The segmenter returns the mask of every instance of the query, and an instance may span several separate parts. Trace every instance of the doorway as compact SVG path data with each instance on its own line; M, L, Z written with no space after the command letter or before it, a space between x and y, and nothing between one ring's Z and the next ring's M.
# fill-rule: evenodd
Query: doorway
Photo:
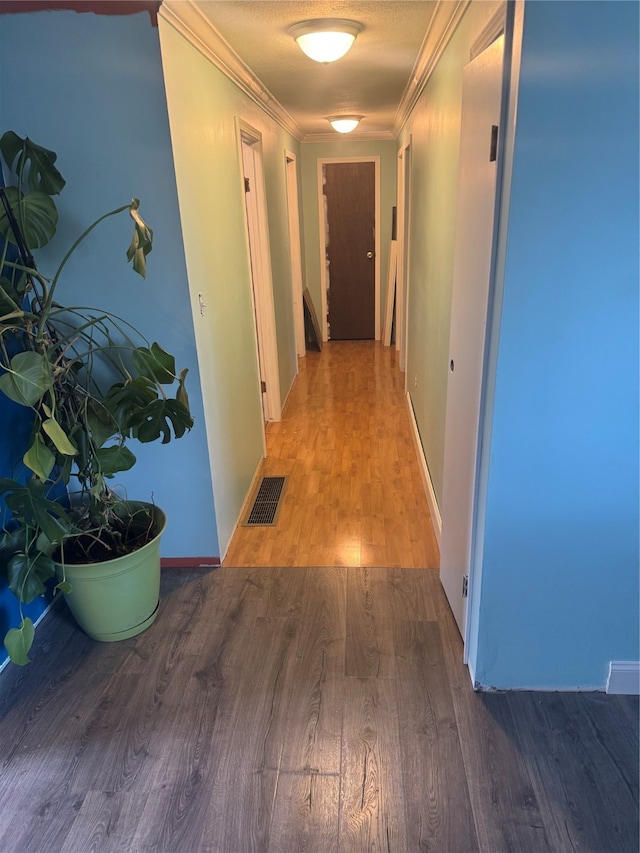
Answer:
M286 150L285 157L287 199L287 210L292 283L292 297L297 357L305 356L306 351L304 321L303 294L303 282L301 252L300 225L298 198L298 184L296 155Z
M336 340L379 339L380 335L380 163L378 157L346 158L326 158L318 160L318 190L320 230L320 250L324 255L321 264L321 307L323 340Z
M501 152L497 149L503 93L504 35L500 35L463 68L462 122L454 262L445 429L441 554L441 581L462 636L466 640L474 511L476 487L481 398L495 230L494 225L497 200L497 178Z
M260 134L237 121L243 177L248 252L250 263L251 290L256 336L256 347L261 395L264 421L279 421L281 417L281 406L276 333L266 208Z
M396 348L399 352L400 366L401 371L406 372L407 352L407 319L409 268L410 223L411 152L411 140L400 151L398 155L398 174L397 181L398 190L397 207L397 279L395 324L396 328Z

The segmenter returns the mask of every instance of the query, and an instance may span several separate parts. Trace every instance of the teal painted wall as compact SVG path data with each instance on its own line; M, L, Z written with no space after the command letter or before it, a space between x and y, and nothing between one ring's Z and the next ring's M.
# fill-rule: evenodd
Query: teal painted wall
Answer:
M0 20L0 127L25 135L58 152L58 165L68 183L59 199L60 225L55 239L39 257L41 271L51 270L84 227L99 215L137 196L142 200L142 212L155 231L155 245L148 259L148 276L144 282L129 269L124 258L131 231L127 216L106 222L70 264L60 285L60 298L68 304L95 305L124 316L151 339L157 339L176 355L177 364L189 368L188 384L196 425L184 439L166 446L135 446L139 464L119 478L131 496L153 499L167 511L170 520L162 544L163 557L219 555L202 404L199 392L199 375L182 243L158 36L145 13L120 18L57 11L2 16Z
M187 266L202 375L202 387L221 549L224 554L263 453L263 431L251 291L250 271L244 216L243 182L239 156L236 117L244 121L262 135L263 157L276 320L281 399L285 398L297 372L293 314L286 195L285 149L298 153L300 145L163 19L159 24ZM198 305L198 292L207 306L201 315Z
M337 157L380 157L381 256L380 263L381 289L381 324L384 319L388 265L389 243L391 239L392 209L396 202L397 156L395 143L391 141L366 142L341 139L335 142L315 143L303 143L301 147L302 199L303 208L306 284L309 289L321 326L321 259L325 256L320 250L317 163L318 159Z
M479 637L471 655L476 681L487 687L603 688L610 660L638 660L639 427L638 166L638 4L622 2L533 2L525 5L512 186L490 452L481 586L472 618Z

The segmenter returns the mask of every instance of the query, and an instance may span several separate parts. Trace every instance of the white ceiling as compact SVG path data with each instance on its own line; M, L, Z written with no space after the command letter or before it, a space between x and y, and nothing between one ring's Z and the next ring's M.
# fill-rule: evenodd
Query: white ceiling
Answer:
M226 65L235 66L237 76L244 77L237 69L244 64L252 73L248 88L258 100L276 102L293 120L292 125L298 137L307 141L336 136L324 117L338 113L357 113L365 116L358 129L350 138L393 138L398 129L399 108L416 85L419 64L425 65L424 53L437 7L449 7L445 15L450 18L460 3L453 0L388 0L329 2L322 0L198 0L191 4L210 29L208 41L214 54L226 52ZM351 50L344 58L328 65L318 64L305 56L286 30L297 21L323 17L349 18L364 25ZM182 15L188 2L170 3L164 2Z

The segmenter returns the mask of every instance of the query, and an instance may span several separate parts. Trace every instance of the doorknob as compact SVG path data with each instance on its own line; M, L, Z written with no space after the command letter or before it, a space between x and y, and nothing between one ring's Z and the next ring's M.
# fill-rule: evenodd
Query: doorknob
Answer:
M366 256L367 256L368 259L372 259L373 257L373 252L369 251Z

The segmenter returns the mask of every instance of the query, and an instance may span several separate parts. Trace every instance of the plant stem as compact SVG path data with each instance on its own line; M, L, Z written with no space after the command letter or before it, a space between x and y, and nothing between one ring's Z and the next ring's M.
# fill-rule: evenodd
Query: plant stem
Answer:
M76 249L85 238L105 219L118 214L130 208L129 203L111 211L98 218L78 237L66 254L57 270L52 282L42 313L38 329L38 340L41 339L47 317L51 309L53 301L53 296L61 273L66 264Z

